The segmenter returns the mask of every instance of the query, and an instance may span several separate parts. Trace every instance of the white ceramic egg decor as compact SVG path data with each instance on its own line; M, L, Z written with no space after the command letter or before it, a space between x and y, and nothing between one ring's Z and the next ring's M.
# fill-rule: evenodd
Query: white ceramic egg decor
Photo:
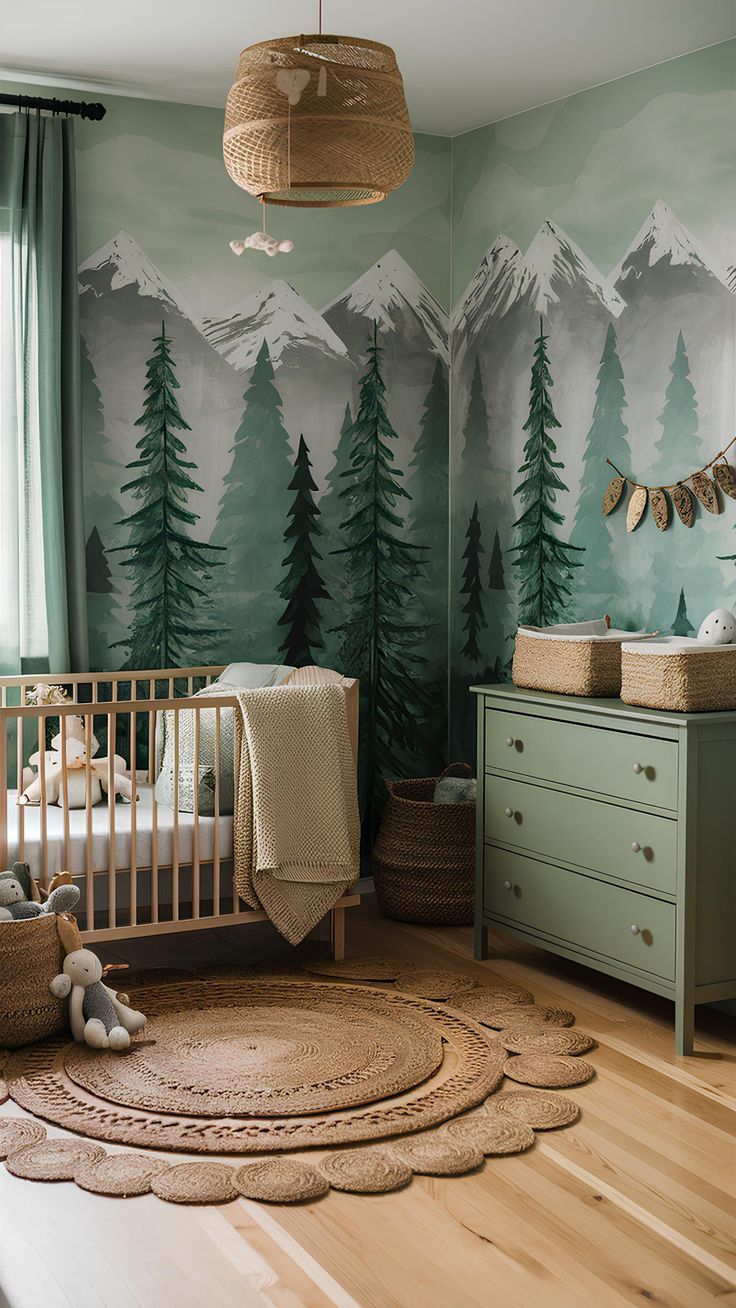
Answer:
M732 644L736 642L736 618L733 613L725 609L718 609L710 613L704 620L698 632L698 641L703 644L710 645Z

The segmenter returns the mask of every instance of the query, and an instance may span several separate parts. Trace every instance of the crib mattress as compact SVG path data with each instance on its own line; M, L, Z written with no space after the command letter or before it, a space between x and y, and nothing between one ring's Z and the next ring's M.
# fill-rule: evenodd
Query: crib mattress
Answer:
M63 811L54 804L46 807L47 877L64 869L81 875L87 870L87 819L85 810L71 810L69 816L71 866L67 866ZM41 875L41 844L42 816L40 808L28 806L19 811L16 791L8 792L7 818L8 846L8 865L22 858L37 877ZM175 818L178 818L178 861L181 868L191 864L194 856L195 814L171 810L159 804L156 816L157 836L156 841L157 865L163 869L173 864ZM135 862L139 869L151 868L153 860L153 786L139 783L136 810ZM221 861L232 857L233 815L221 815L218 819L199 815L199 860L204 864L213 861L216 821L219 826L219 852ZM94 871L108 870L110 863L109 808L104 802L92 808L92 850ZM133 806L117 803L115 807L115 828L114 849L116 870L127 870L131 867ZM24 813L23 850L21 855L19 836L19 814Z

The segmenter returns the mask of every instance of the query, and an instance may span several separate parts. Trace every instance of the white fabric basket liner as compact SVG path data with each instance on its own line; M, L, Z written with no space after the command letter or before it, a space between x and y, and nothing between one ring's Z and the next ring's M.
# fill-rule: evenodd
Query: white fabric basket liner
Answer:
M736 644L712 645L706 645L693 637L663 637L655 639L644 639L640 641L625 643L622 647L623 651L640 654L661 655L670 655L693 654L713 656L736 651Z
M542 640L566 641L577 643L609 643L636 642L640 639L645 640L652 633L643 633L640 637L637 633L616 629L609 629L603 619L573 624L559 624L543 628L522 625L518 627L518 632L530 637Z

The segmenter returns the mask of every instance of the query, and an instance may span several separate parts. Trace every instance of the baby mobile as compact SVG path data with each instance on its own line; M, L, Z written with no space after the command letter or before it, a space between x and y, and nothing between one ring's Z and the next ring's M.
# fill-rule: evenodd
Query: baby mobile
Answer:
M610 459L605 460L617 475L611 481L603 497L602 512L607 516L624 500L629 488L633 488L626 515L627 532L633 532L642 520L648 504L654 521L658 530L665 531L670 523L670 498L681 521L687 528L692 527L695 520L696 500L711 514L718 514L721 510L716 488L736 501L736 471L726 459L726 454L736 442L736 435L730 442L699 470L671 484L654 486L641 483L621 472ZM707 475L710 470L713 480Z

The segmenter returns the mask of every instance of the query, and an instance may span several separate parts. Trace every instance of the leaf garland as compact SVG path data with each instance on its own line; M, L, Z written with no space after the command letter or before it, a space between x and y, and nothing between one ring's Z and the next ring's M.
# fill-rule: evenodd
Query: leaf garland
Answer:
M627 532L633 532L643 519L648 503L656 528L664 532L673 520L670 508L670 496L680 522L688 529L694 525L697 501L710 513L716 515L722 511L718 490L736 501L736 470L726 459L726 454L736 442L736 435L707 465L677 482L668 485L650 486L637 482L623 473L608 459L606 461L616 474L609 484L603 496L602 511L605 516L611 514L626 498L628 488L632 490L626 514ZM707 475L710 470L712 478Z

